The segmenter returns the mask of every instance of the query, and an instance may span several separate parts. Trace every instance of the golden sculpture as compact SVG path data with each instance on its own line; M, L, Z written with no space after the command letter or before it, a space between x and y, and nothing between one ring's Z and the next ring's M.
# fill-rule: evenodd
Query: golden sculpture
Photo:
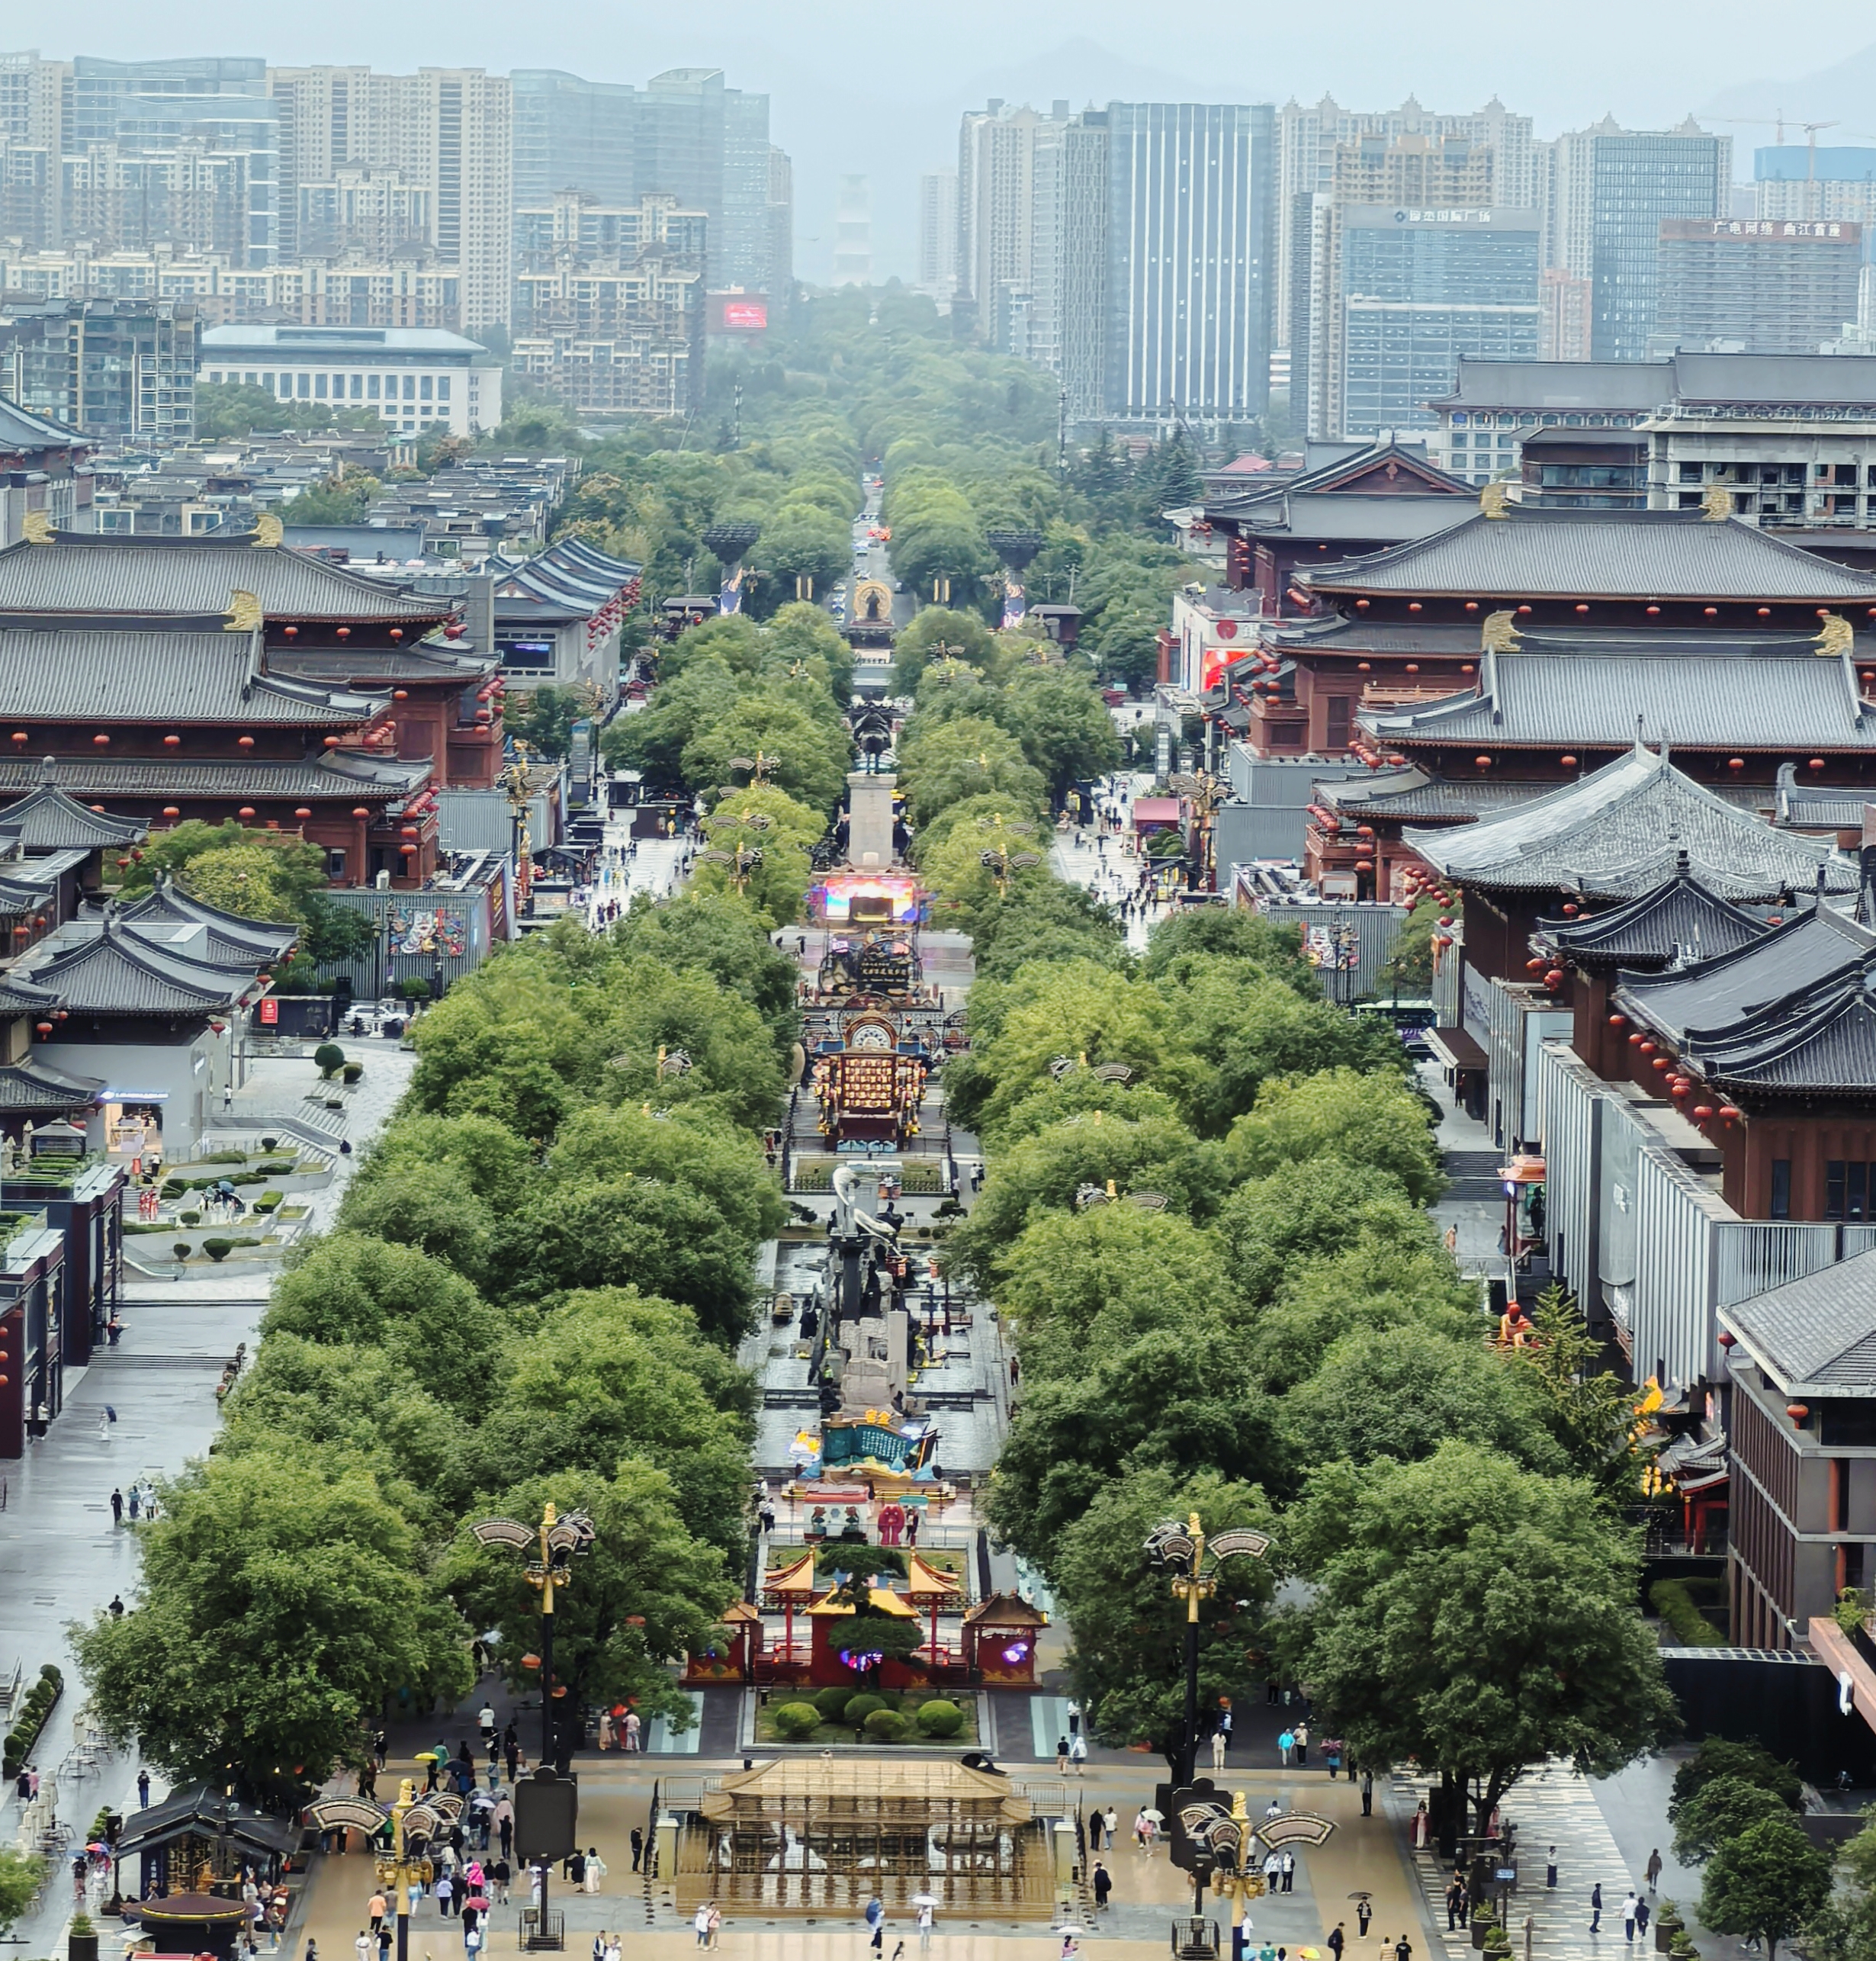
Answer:
M22 536L26 542L36 545L54 542L54 530L50 515L43 510L31 510L24 513L21 522Z
M254 548L270 548L281 547L284 542L284 522L276 513L264 511L257 515L252 542Z
M1509 487L1504 482L1494 481L1486 484L1480 492L1479 505L1483 515L1489 519L1503 519L1507 516L1510 506Z
M1489 614L1482 624L1481 649L1496 652L1515 652L1521 644L1515 622L1516 615L1508 608Z
M1707 487L1702 497L1701 507L1704 520L1722 522L1734 515L1735 501L1732 490L1723 484L1715 484Z
M1853 654L1855 644L1854 628L1849 619L1841 615L1832 614L1825 617L1815 643L1817 653L1821 656L1839 657Z
M224 616L224 631L250 633L261 628L264 619L260 601L254 593L242 589L232 590L230 604Z

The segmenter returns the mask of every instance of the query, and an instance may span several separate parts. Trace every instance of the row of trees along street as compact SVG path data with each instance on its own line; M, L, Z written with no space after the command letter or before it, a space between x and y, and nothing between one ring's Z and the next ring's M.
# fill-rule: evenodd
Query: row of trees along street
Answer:
M1361 1766L1423 1765L1450 1812L1483 1821L1525 1768L1552 1757L1606 1773L1656 1744L1675 1720L1654 1639L1639 1613L1639 1538L1621 1515L1641 1497L1630 1395L1599 1367L1568 1303L1547 1301L1530 1348L1503 1350L1425 1209L1442 1186L1431 1112L1393 1034L1325 1002L1295 932L1243 913L1203 911L1164 921L1136 959L1108 909L1053 876L1046 857L1052 796L1065 780L1113 767L1115 750L1089 677L1056 662L1030 664L946 622L940 654L925 616L900 641L900 675L917 693L900 764L937 919L966 929L976 950L969 1053L944 1071L949 1117L981 1134L991 1173L975 1207L944 1242L946 1265L997 1303L1020 1353L1023 1394L988 1499L996 1531L1046 1576L1071 1628L1069 1681L1102 1741L1177 1751L1183 1718L1180 1628L1184 1612L1141 1550L1154 1524L1197 1510L1209 1529L1253 1525L1275 1540L1267 1561L1242 1564L1203 1609L1202 1706L1261 1695L1268 1675L1309 1685L1318 1726ZM1277 1582L1307 1581L1306 1605L1274 1608ZM1002 836L1013 855L985 864L985 841Z

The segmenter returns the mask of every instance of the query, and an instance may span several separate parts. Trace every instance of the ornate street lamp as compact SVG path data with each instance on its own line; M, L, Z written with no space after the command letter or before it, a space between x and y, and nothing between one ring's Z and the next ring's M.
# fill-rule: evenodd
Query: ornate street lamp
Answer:
M1315 1814L1290 1812L1256 1825L1249 1819L1245 1792L1235 1791L1228 1807L1218 1795L1181 1806L1178 1820L1190 1848L1195 1887L1194 1921L1203 1913L1203 1895L1208 1880L1213 1891L1232 1900L1232 1961L1242 1961L1245 1943L1245 1903L1264 1895L1267 1888L1255 1854L1260 1841L1268 1851L1295 1844L1321 1847L1335 1829L1332 1822Z
M403 1779L397 1802L387 1807L361 1796L344 1795L319 1799L307 1807L308 1816L321 1831L352 1827L374 1837L389 1824L392 1837L387 1853L377 1858L377 1879L395 1889L397 1961L408 1961L408 1931L413 1866L418 1883L426 1885L434 1876L426 1849L431 1842L442 1837L461 1815L463 1800L455 1794L438 1792L416 1799L413 1779Z
M1173 1596L1186 1602L1187 1611L1184 1637L1185 1697L1184 1726L1174 1785L1187 1787L1193 1783L1197 1749L1200 1602L1216 1590L1219 1567L1225 1559L1237 1555L1261 1559L1272 1543L1268 1536L1249 1528L1232 1528L1207 1540L1196 1511L1183 1525L1176 1521L1163 1522L1150 1532L1144 1547L1153 1569L1169 1574Z

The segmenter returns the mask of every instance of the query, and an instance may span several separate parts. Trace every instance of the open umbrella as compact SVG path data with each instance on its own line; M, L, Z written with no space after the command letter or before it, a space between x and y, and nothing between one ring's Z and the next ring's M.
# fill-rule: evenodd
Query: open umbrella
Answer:
M1346 1897L1351 1900L1358 1902L1369 1900L1371 1897L1370 1892L1364 1890L1349 1892Z
M475 1910L479 1912L487 1912L490 1907L490 1900L486 1895L479 1891L471 1895L464 1903L465 1908Z
M1145 1808L1142 1813L1142 1816L1156 1824L1163 1823L1164 1815L1157 1808Z
M911 1896L910 1904L917 1908L928 1906L936 1907L940 1902L936 1897L927 1892L922 1892Z

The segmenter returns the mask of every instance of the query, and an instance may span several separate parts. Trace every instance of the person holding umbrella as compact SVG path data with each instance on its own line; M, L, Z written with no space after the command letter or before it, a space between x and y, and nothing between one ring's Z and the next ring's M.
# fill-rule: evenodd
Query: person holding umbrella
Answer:
M917 1927L920 1951L928 1951L933 1935L935 1908L937 1903L936 1897L927 1892L912 1895L911 1903L917 1912Z
M1356 1904L1359 1937L1364 1939L1367 1937L1373 1911L1371 1897L1367 1892L1357 1892L1348 1895Z

